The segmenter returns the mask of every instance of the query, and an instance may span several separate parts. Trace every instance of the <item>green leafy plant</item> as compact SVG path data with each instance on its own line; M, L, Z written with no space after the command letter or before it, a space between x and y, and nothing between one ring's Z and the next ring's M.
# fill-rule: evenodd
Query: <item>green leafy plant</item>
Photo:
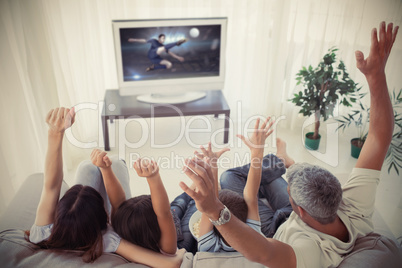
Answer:
M337 130L342 129L343 131L351 125L355 126L357 130L357 138L355 146L361 148L362 148L365 141L367 137L368 131L368 127L370 112L370 108L365 105L361 102L361 98L362 98L367 94L357 94L359 97L359 101L357 107L353 109L346 116L342 116L339 118L334 119L340 123Z
M393 167L399 176L399 168L402 168L402 114L399 112L402 111L402 89L396 94L394 89L391 97L391 101L394 111L394 119L395 123L393 137L385 158L388 165L388 172L389 174Z
M305 116L315 115L315 129L312 139L319 139L319 134L320 120L326 121L333 113L335 106L339 101L339 105L350 106L355 102L358 97L354 95L360 91L361 87L351 79L342 60L337 61L336 56L337 48L330 48L316 68L312 68L311 64L308 68L304 67L296 74L297 85L302 85L304 89L295 94L290 101L301 108L299 112Z
M399 169L402 168L402 114L399 112L402 111L402 90L401 88L397 94L394 89L391 95L391 102L393 107L394 113L394 123L395 121L394 131L391 143L387 152L385 160L388 165L388 174L394 168L395 172L399 175ZM340 124L336 130L340 129L344 130L351 125L355 126L358 132L359 141L357 146L361 148L365 142L368 132L368 126L370 114L370 108L363 104L362 105L361 99L367 94L357 94L359 101L357 107L351 110L346 116L342 116L336 119Z

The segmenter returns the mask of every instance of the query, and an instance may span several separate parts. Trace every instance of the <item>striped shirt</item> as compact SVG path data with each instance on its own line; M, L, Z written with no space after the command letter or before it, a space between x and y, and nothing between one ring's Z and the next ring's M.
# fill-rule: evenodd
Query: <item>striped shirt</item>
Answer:
M221 238L216 234L214 230L211 230L211 231L198 238L198 251L203 252L236 252L233 248L225 244L225 243L222 238ZM262 222L249 219L246 219L246 224L256 231L262 235L263 235L261 231L261 223Z

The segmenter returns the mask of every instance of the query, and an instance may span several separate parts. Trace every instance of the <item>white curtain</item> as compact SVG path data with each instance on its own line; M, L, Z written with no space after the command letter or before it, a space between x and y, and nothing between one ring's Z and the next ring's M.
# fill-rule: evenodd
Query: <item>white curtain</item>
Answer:
M118 88L113 44L111 21L117 19L183 18L200 17L228 17L226 80L224 91L234 117L240 112L245 117L256 114L281 116L286 115L285 126L298 127L297 110L288 100L295 90L295 73L303 66L316 64L329 47L336 46L340 49L340 55L352 76L367 88L363 77L355 70L354 51L359 49L368 54L371 28L376 27L382 19L402 27L402 5L400 0L377 1L373 0L340 0L336 1L292 0L205 0L201 1L175 0L166 1L160 0L145 1L141 0L2 0L0 4L0 84L1 88L0 111L1 124L0 139L1 154L0 159L0 212L26 176L33 172L42 171L46 147L46 125L43 119L49 109L59 106L72 106L79 103L97 103L102 101L106 89ZM85 142L93 141L98 142L99 128L98 121L99 111L88 109L80 114L72 133L79 140ZM387 74L390 89L401 89L402 37L400 32L388 64ZM64 148L68 151L67 168L72 166L83 150L69 144ZM240 100L242 111L237 109Z

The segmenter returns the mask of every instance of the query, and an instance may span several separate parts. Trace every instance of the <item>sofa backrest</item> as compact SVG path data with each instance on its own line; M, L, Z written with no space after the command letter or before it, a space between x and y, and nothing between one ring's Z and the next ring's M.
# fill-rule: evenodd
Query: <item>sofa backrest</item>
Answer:
M0 231L8 229L18 229L29 230L34 222L36 214L37 207L39 202L42 190L43 184L43 173L36 173L27 177L18 190L3 214L1 215L0 220ZM61 190L60 197L62 197L69 187L63 180Z
M128 261L116 254L108 253L103 254L92 263L85 263L81 258L82 251L68 250L58 251L60 250L51 250L41 249L37 246L25 240L23 230L11 229L0 232L0 266L4 268L13 267L13 268L30 267L96 267L109 268L116 267L120 268L127 267L148 267L143 265L130 263Z

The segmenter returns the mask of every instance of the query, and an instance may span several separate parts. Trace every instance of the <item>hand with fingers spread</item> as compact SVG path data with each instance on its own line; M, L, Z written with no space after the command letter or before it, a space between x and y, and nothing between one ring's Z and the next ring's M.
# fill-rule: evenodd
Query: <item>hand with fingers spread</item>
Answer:
M245 144L245 145L249 147L252 152L257 150L258 151L264 150L264 146L266 138L272 134L273 130L271 128L275 121L273 120L268 124L269 120L270 121L271 117L268 117L261 126L262 127L259 126L260 122L260 119L258 118L255 125L253 134L252 135L250 139L248 139L242 135L237 135Z
M70 108L59 107L61 108L56 108L49 111L46 117L46 123L47 123L49 127L49 131L50 131L54 133L64 133L64 131L68 128L72 126L75 120L75 110L74 108L68 109Z
M369 55L365 60L364 55L361 51L355 51L356 61L356 66L367 78L371 78L373 76L384 75L385 77L384 71L386 63L391 51L393 44L395 41L399 27L397 25L393 30L393 24L389 23L387 27L385 22L381 22L379 29L379 40L377 34L377 30L378 29L374 28L371 33L371 46L370 50Z
M215 190L213 173L210 165L204 161L199 159L193 158L195 159L187 159L185 163L186 165L183 169L184 173L192 180L195 186L196 187L192 189L185 184L184 182L180 182L180 187L191 197L195 200L197 208L200 212L204 213L210 218L217 216L219 217L216 213L218 214L223 206L219 200Z
M371 32L371 43L369 55L365 60L362 51L356 51L356 64L358 69L365 75L370 91L370 107L369 130L361 152L355 167L381 170L385 158L392 139L394 128L394 111L389 96L387 81L386 80L385 67L393 45L396 39L399 28L397 25L394 29L392 22L387 25L384 21L380 23L378 34L375 27Z
M217 162L219 158L220 158L222 154L230 150L230 148L224 148L216 152L214 152L212 151L211 142L209 142L207 148L204 148L201 144L200 148L201 152L200 154L197 150L193 153L197 156L196 157L200 159L209 158L209 162L212 167L217 167Z
M107 168L111 167L112 163L110 159L107 155L107 153L103 151L98 149L94 149L91 154L90 159L91 157L91 162L96 166L102 169L103 168Z
M138 175L138 176L143 177L150 178L158 174L159 174L159 168L156 162L152 160L144 159L139 158L136 162L135 160L134 166L133 166L136 171Z

